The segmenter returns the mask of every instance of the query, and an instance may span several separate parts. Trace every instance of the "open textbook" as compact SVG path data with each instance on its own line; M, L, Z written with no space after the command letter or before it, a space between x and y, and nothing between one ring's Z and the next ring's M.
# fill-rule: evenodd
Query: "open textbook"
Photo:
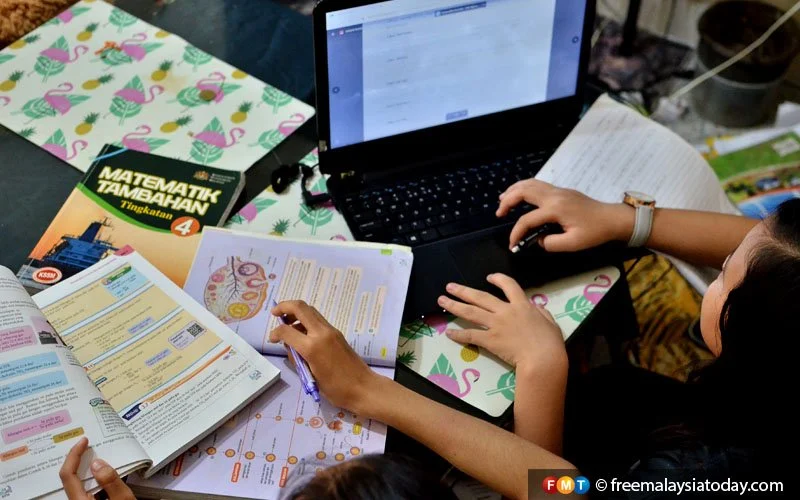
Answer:
M87 467L94 457L101 457L124 475L141 468L148 477L238 412L279 378L279 370L136 253L112 256L30 299L11 271L0 266L0 461L0 492L13 499L63 495L58 471L68 451L82 435L88 437L91 448L78 471L88 491L98 489Z
M687 209L735 214L739 213L729 200L712 169L698 151L670 130L605 95L597 100L535 178L558 186L577 190L593 198L606 202L620 202L625 190L633 190L643 192L654 197L659 207ZM677 260L676 265L698 291L704 292L712 278L710 270L694 268Z
M204 233L184 290L263 354L286 356L283 346L269 343L269 333L280 324L278 319L270 314L272 301L303 300L319 310L330 323L344 334L355 351L371 366L394 367L402 315L414 256L408 247L388 244L298 240L236 232L217 228L207 228Z

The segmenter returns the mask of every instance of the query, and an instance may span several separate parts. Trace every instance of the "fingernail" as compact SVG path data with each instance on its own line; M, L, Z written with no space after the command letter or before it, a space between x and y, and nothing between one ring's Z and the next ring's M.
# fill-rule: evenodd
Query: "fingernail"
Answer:
M488 280L486 281L489 281L496 275L492 274L488 274L490 275L487 275L486 279Z
M94 472L98 472L106 468L110 468L110 465L101 459L95 459L91 464L91 470Z
M438 304L444 306L444 305L447 301L447 298L443 296L440 296L438 299Z
M453 333L453 330L447 329L446 331L445 329L445 334L449 337L451 337Z
M499 199L502 200L504 197L506 193L504 192L499 195Z
M446 286L446 290L451 292L456 290L457 289L457 285L453 283L448 283Z

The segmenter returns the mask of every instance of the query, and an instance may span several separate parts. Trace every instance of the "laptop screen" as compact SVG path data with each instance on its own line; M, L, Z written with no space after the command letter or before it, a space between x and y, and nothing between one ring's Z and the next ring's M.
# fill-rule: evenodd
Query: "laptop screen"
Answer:
M586 1L571 0L391 0L327 13L326 18L331 148L337 148L575 95L578 76Z

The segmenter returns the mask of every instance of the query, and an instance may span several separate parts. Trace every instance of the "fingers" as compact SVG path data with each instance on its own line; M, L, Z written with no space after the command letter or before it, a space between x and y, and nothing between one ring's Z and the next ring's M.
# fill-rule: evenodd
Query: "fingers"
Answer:
M283 301L273 308L271 312L275 316L287 315L289 320L299 321L310 331L328 326L330 326L318 311L303 301L294 300L292 301Z
M540 245L548 252L570 252L583 249L586 245L582 245L576 233L570 231L560 234L554 234L548 235L540 239Z
M83 453L88 449L88 439L84 436L70 449L60 470L59 475L69 500L85 500L88 496L77 473Z
M522 302L528 303L528 298L524 291L514 279L501 273L496 273L488 276L487 281L501 289L511 303Z
M451 330L447 329L446 334L450 339L463 344L471 344L488 349L484 342L488 339L486 331L473 329L459 330Z
M110 500L136 500L131 490L122 480L116 471L107 463L100 459L95 459L91 465L91 470L94 477L97 481L99 486L106 492Z
M447 311L461 318L483 326L489 327L491 322L491 313L485 310L475 306L456 301L444 296L439 297L438 304Z
M458 284L453 283L449 283L446 287L447 292L460 299L470 304L474 305L491 312L495 312L504 304L501 300L491 294Z
M311 346L312 340L305 334L294 327L286 325L280 325L270 332L270 341L273 343L283 342L283 343L296 349L302 354Z
M539 208L528 213L520 217L512 229L509 237L510 249L514 246L531 230L547 223L551 223L558 222L557 218L554 213L544 208Z
M531 204L541 206L541 200L549 190L553 189L552 185L533 179L527 179L516 183L509 187L505 192L500 195L500 205L497 211L497 216L501 217L507 215L509 210L521 202L525 201Z

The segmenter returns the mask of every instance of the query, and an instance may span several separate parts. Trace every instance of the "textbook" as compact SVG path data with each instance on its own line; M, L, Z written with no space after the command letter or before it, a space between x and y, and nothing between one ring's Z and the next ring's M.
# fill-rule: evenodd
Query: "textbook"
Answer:
M28 261L19 269L18 278L32 292L44 289L85 269L121 248L130 245L176 284L182 286L204 227L223 224L244 186L244 174L152 155L107 144L70 195L30 254Z
M133 477L130 484L138 495L162 498L248 498L277 499L299 468L314 470L326 467L369 453L383 453L386 440L386 425L331 405L323 399L319 404L305 394L283 346L269 342L269 332L281 323L270 313L272 301L303 300L317 308L328 321L343 333L352 347L377 374L393 378L402 315L413 259L410 247L385 244L303 240L239 233L210 227L204 233L184 290L274 363L283 368L280 382L210 436L149 479Z
M8 268L0 268L0 498L36 498L42 496L64 496L58 472L66 454L82 435L88 437L90 446L78 471L88 491L98 491L88 467L94 457L103 458L123 476L141 469L145 478L152 475L243 409L279 379L279 370L133 250L125 249L31 298Z

